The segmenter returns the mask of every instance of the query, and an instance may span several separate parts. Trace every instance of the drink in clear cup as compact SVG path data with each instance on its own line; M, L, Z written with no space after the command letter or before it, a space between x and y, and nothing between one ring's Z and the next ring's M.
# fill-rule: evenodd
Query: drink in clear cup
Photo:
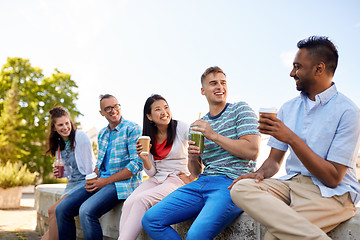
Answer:
M97 174L94 172L91 173L86 175L85 179L87 180L85 181L90 181L96 179L97 179Z
M139 142L142 146L142 148L143 148L141 153L139 154L144 155L148 155L150 151L150 137L148 136L142 136L138 138Z
M194 130L196 129L191 129L190 132L191 137L191 141L194 141L196 146L200 148L200 153L203 153L204 149L204 137L202 133L198 131Z
M58 174L57 178L63 178L64 176L64 162L60 161L56 161L54 167L58 170Z
M262 118L262 114L267 113L265 114L269 114L275 117L277 117L277 109L275 107L271 107L269 108L260 108L259 111L259 120ZM260 125L260 129L262 127L264 123L261 123Z

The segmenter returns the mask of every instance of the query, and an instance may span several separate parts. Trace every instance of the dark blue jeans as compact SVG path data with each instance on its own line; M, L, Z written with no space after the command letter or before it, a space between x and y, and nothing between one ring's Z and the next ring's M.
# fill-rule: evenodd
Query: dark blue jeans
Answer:
M208 240L214 238L243 211L235 205L231 199L229 187L233 180L225 176L208 176L200 175L199 179L177 189L147 211L142 220L142 224L145 230L153 240L157 240L161 239L168 240L182 240L177 233L170 225L178 223L196 217L187 234L187 240Z
M95 193L89 193L83 188L79 189L72 193L59 203L55 210L60 240L69 240L76 239L76 228L74 218L75 216L79 215L81 225L83 230L84 236L86 240L102 240L103 238L102 230L98 219L104 214L112 209L119 201L117 197L117 191L114 183L105 186Z

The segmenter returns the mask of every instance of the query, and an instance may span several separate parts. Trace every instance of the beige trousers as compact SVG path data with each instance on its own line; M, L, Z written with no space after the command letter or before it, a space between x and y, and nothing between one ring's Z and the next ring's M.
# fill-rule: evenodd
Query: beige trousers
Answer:
M322 197L319 189L312 181L310 177L306 177L301 175L298 175L287 181L272 179L266 179L258 183L251 179L244 179L237 182L232 188L230 193L234 203L257 221L267 227L268 231L265 235L266 240L274 239L289 240L294 240L331 239L325 234L333 229L342 222L350 218L355 215L356 209L351 200L349 192L341 196L336 196L329 198Z

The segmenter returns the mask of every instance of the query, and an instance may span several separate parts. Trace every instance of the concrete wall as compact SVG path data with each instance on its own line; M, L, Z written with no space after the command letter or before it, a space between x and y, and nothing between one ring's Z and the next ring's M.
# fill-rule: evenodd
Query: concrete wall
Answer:
M227 228L214 239L219 240L262 240L267 228L262 226L257 222L251 218L245 213L243 213ZM47 185L40 185L36 187L35 194L35 205L37 212L37 225L36 230L42 234L48 229L48 213L47 211L49 207L59 199L65 186L64 184L51 184ZM340 225L328 234L333 240L360 240L360 210L358 207L356 216ZM118 235L118 228L121 212L122 203L118 203L120 204L99 219L103 230L104 239L117 239ZM186 239L186 234L193 221L193 219L185 222L173 225L172 227L178 232L182 239ZM78 219L76 219L77 229L77 235L80 240L82 237L82 231ZM143 230L137 240L150 240L149 236Z

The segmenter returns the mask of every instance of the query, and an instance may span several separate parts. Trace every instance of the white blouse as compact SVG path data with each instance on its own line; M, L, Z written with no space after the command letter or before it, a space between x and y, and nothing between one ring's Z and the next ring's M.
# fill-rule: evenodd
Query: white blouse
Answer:
M151 177L155 177L159 182L163 182L169 175L177 175L181 172L187 174L185 175L190 175L187 164L188 164L188 153L187 149L188 147L188 143L189 125L180 121L176 121L178 122L176 130L176 136L173 143L172 147L168 155L164 159L160 160L155 160L150 152L149 159L152 166L151 169L147 170L144 168L145 172Z
M84 131L77 129L75 133L75 157L78 168L81 174L86 175L92 172L93 172L96 160L93 151L91 142L88 136ZM65 176L71 175L71 172L67 172ZM58 156L58 151L56 151L56 156Z

